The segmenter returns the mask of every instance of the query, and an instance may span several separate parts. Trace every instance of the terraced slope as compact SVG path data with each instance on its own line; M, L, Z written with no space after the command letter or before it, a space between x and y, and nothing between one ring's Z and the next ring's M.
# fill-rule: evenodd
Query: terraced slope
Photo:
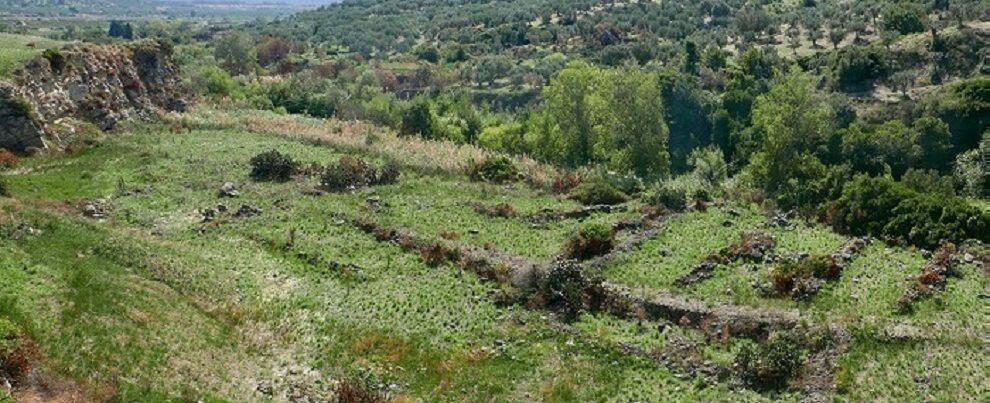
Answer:
M14 398L84 396L90 399L243 401L329 398L368 391L380 397L434 400L596 401L717 400L721 401L914 399L961 400L987 395L986 322L984 293L990 282L977 266L965 263L937 297L918 302L912 314L896 314L894 306L926 261L920 252L873 243L858 253L838 279L825 282L818 294L803 302L758 293L751 283L763 282L775 263L740 261L716 267L712 277L684 288L672 285L704 257L732 243L743 231L765 231L776 238L773 254L831 253L848 240L811 223L775 228L752 206L723 206L643 223L637 202L582 218L532 219L579 208L574 203L527 184L495 185L471 181L443 155L430 162L386 133L366 143L367 132L333 123L254 114L261 126L219 111L202 110L174 119L170 125L139 125L76 154L35 157L4 173L13 197L0 199L0 319L20 341L34 376L16 378ZM568 321L547 305L516 297L525 287L501 274L548 268L582 220L622 225L619 240L632 246L599 265L586 261L581 270L604 275L609 303ZM326 165L346 154L374 162L395 161L402 167L398 183L340 193L317 193L318 178L305 174L283 183L254 181L248 176L251 156L274 148L306 163ZM759 391L743 382L734 367L739 352L766 342L768 334L806 325L830 341L802 353L800 373L782 391ZM476 206L510 204L515 215L496 218ZM436 244L460 254L436 261L423 250ZM226 181L237 185L238 198L222 198L217 191Z

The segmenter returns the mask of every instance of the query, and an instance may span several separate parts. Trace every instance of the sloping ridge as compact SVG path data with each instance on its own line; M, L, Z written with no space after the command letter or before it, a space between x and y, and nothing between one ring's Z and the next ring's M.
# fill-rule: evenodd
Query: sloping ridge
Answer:
M101 46L86 44L71 44L57 50L52 48L14 72L11 82L0 81L0 147L17 152L28 152L59 146L63 140L54 134L50 124L61 118L72 117L95 124L102 130L111 130L119 121L132 117L153 117L161 111L183 111L186 107L179 77L179 70L173 59L173 50L171 44L154 39L119 45Z

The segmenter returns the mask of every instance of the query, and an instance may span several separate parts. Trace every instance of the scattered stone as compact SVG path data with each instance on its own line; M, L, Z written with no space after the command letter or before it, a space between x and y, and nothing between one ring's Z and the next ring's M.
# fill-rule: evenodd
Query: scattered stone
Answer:
M96 219L102 219L107 217L107 211L106 202L102 200L98 200L96 201L84 203L81 209L82 214L86 217Z
M242 218L250 217L258 215L262 213L262 210L258 208L246 204L242 204L234 214L235 217Z
M235 184L231 182L225 182L220 188L218 193L218 197L225 198L234 198L239 197L239 192L237 189Z

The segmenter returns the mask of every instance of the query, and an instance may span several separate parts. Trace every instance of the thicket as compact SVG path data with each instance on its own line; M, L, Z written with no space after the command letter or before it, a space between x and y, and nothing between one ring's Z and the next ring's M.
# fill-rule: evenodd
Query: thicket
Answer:
M990 241L990 214L969 204L965 200L948 195L922 193L912 190L903 184L886 177L870 177L861 175L856 177L843 188L841 196L830 206L829 219L835 229L841 232L859 235L870 235L902 240L908 243L928 248L936 248L943 240L956 241L975 239L985 242Z

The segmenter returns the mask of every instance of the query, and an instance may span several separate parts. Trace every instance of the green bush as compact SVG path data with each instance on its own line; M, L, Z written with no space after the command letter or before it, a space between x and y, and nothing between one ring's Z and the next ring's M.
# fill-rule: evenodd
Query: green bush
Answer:
M58 49L50 48L52 49L46 49L43 53L43 57L48 60L53 71L57 72L61 72L65 68L66 64L66 60L65 58Z
M252 170L250 175L253 179L261 181L274 181L283 182L288 180L298 171L298 163L289 156L281 153L275 150L271 150L257 155L251 159Z
M612 205L624 203L628 200L628 196L610 184L600 180L586 182L579 185L571 191L569 197L580 202L585 205Z
M658 187L654 193L650 196L648 200L651 204L659 207L663 207L675 212L679 212L684 210L687 204L687 195L685 190L666 184L665 184Z
M788 333L774 333L762 344L744 344L735 358L736 366L744 382L751 387L758 390L778 390L786 387L788 382L797 372L802 362L802 348L800 340L795 336Z
M6 181L5 177L0 176L0 197L10 197L11 195L10 188Z
M565 248L565 254L568 258L582 260L608 253L613 249L615 240L615 235L611 228L607 225L599 223L593 223L581 226L568 242Z
M343 156L336 164L332 164L326 167L320 179L320 187L325 190L333 192L343 191L371 185L387 185L397 182L400 172L398 165L390 162L378 168L358 158L350 156Z
M580 266L571 261L557 261L539 277L531 304L544 307L561 312L567 320L572 320L582 313L596 309L601 305L604 299L604 291L601 286L601 280L583 272Z
M205 67L199 71L198 75L194 77L194 86L205 94L215 96L230 96L235 93L237 85L228 72L218 67Z
M880 236L892 239L899 239L920 247L935 248L943 239L956 242L968 239L975 239L985 242L990 241L990 214L968 204L965 200L948 195L919 193L889 178L879 177L857 176L843 188L841 197L832 204L829 215L833 227L838 231L850 234Z
M503 156L496 156L479 163L472 162L469 166L468 171L469 176L474 180L487 182L502 183L512 181L519 179L520 173L510 158Z

